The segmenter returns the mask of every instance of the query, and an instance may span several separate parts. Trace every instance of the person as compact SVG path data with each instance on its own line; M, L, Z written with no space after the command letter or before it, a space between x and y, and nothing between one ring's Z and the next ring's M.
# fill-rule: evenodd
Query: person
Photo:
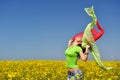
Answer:
M104 34L104 29L102 27L99 23L97 19L96 24L97 28L101 31L100 32L94 28L91 29L92 34L95 42L97 40ZM71 46L71 44L77 37L82 38L84 33L85 32L81 32L75 35L70 39L69 43ZM81 38L81 40L82 40L82 39Z
M66 64L68 71L68 80L82 80L83 78L83 74L81 70L79 68L77 62L79 58L80 57L85 63L87 61L88 57L88 50L90 47L89 43L86 47L84 53L82 47L81 46L81 42L82 44L81 39L82 38L77 37L74 42L73 42L71 46L68 47L65 51L66 60ZM68 43L69 45L70 40Z

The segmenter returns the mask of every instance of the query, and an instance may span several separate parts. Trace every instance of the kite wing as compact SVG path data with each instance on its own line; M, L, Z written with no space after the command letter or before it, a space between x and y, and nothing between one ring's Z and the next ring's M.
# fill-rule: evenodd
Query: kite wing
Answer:
M114 67L106 67L102 62L100 58L99 50L98 49L93 36L91 30L96 24L97 18L94 12L94 7L93 6L89 8L85 8L86 13L91 17L92 17L92 19L93 21L88 24L84 32L82 40L82 46L84 49L86 45L89 44L90 44L91 48L90 46L90 49L89 49L92 54L94 58L94 59L98 65L102 68L106 70L109 70L113 68Z

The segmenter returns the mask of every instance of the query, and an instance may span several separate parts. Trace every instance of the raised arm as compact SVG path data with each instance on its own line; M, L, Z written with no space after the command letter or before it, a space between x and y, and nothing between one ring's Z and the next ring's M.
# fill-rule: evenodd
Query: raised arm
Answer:
M88 50L90 47L90 45L87 45L84 53L82 52L79 53L80 56L83 61L86 62L88 58Z

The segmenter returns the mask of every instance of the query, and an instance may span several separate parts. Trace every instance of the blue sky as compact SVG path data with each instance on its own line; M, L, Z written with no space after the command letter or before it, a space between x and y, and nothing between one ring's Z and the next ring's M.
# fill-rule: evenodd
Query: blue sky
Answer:
M119 27L120 21L120 1L118 0L0 0L0 52L0 59L2 60L9 59L13 59L17 60L22 59L65 59L64 52L67 46L67 43L70 38L77 33L83 31L88 23L92 20L91 19L86 13L83 8L89 7L93 5L95 10L96 15L101 25L105 29L105 33L96 43L99 49L102 61L103 60L120 60L120 48L119 50L120 42L120 25ZM91 55L90 54L89 59L93 59Z

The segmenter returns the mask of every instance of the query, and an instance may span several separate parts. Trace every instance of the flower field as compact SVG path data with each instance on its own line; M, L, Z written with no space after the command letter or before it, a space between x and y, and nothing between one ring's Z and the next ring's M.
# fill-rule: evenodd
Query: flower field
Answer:
M0 80L67 80L67 73L66 64L64 60L1 60L0 63ZM84 74L84 80L120 80L120 62L118 61L107 61L103 63L107 66L111 66L115 68L112 70L106 71L98 67L94 61L89 61L85 62L79 61L78 64L79 64L79 68L81 69Z

